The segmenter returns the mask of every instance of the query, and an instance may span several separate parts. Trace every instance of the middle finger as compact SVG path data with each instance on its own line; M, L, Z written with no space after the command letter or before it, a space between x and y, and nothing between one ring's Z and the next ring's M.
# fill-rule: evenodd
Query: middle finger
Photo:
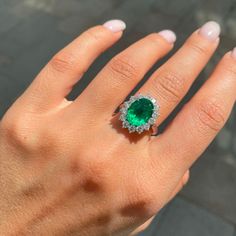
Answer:
M138 41L116 56L106 65L96 77L83 92L82 94L74 103L76 110L78 106L83 110L85 108L87 112L95 112L101 116L106 117L111 115L125 98L140 81L147 72L157 61L159 59L169 52L172 48L175 40L175 34L168 30L157 33L153 33Z

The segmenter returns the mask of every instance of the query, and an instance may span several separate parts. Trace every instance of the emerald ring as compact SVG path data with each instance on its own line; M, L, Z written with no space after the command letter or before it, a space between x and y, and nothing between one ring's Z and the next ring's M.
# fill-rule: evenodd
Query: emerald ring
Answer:
M145 95L139 94L135 96L131 96L130 99L122 104L120 108L120 116L119 118L122 122L122 127L128 129L130 134L131 133L136 132L140 134L141 132L149 130L156 122L157 117L158 119L160 108L156 100L152 97L148 95Z

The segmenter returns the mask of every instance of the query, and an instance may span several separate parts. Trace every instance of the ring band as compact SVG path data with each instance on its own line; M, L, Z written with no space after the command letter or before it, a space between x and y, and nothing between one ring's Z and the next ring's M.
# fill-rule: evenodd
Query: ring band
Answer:
M122 104L120 110L120 115L119 120L123 121L122 122L122 127L128 129L130 134L131 133L136 132L140 134L143 132L148 130L155 124L158 117L160 108L156 100L152 97L148 95L145 95L139 94L135 96L131 96L130 99Z

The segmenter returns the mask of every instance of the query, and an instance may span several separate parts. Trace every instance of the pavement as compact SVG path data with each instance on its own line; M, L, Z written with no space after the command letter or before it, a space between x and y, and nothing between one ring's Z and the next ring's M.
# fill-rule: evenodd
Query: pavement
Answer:
M236 0L185 0L103 0L39 0L0 0L0 117L31 82L40 70L54 54L87 28L96 24L102 23L111 18L120 18L126 21L127 29L121 41L97 60L70 96L72 98L76 97L83 90L96 74L112 56L146 34L168 28L174 30L179 37L174 51L180 46L191 32L208 20L216 20L222 25L222 31L221 44L214 56L206 68L201 74L180 106L188 100L204 82L224 53L236 46ZM189 183L184 189L155 219L150 227L140 235L161 236L236 236L236 110L234 109L232 115L224 128L195 165L191 168L191 178ZM176 110L162 126L163 130L170 120L176 115ZM155 68L169 58L167 57L155 65Z

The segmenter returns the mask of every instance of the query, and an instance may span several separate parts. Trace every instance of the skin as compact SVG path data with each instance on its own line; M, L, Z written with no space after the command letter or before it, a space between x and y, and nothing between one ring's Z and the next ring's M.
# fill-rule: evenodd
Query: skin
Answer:
M229 52L221 60L212 74L204 85L184 107L164 133L155 137L145 133L141 135L129 134L126 129L121 129L121 124L115 111L155 62L169 52L174 46L156 33L150 34L113 58L75 101L69 101L65 98L95 59L104 51L111 46L122 36L122 32L114 33L102 26L96 26L86 31L65 48L53 57L21 97L15 102L2 119L0 126L0 231L3 236L24 235L97 235L133 235L148 226L152 219L181 189L187 183L189 176L188 170L210 143L225 123L234 105L236 96L236 61ZM180 101L217 48L219 41L210 42L195 31L175 55L155 72L140 90L141 93L148 93L157 99L161 107L161 114L157 122L157 126L165 119Z

